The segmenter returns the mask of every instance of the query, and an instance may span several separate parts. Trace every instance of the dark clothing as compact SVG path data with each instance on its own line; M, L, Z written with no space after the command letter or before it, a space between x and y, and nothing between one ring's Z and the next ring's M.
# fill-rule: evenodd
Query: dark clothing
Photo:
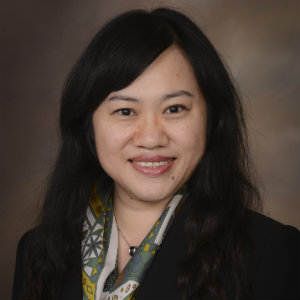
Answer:
M249 266L250 288L254 299L299 299L299 276L300 264L299 260L300 252L299 248L300 240L300 235L298 230L291 226L283 225L267 217L260 214L251 212L251 235L254 243L250 251L250 262ZM187 248L187 244L184 232L184 224L186 216L186 211L180 211L176 217L155 258L140 287L136 299L181 299L177 289L177 278L179 267L179 263L186 254ZM74 269L70 270L64 280L57 299L82 299L81 266L81 262L80 251L78 251L78 262ZM22 259L27 240L30 233L26 233L20 241L18 246L15 276L13 291L13 298L18 300L25 270L22 267Z

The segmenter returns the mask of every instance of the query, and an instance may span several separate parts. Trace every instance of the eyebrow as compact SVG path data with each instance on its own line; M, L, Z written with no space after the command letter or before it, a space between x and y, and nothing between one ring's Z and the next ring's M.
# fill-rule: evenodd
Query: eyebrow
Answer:
M135 98L122 95L115 95L110 97L109 96L108 101L120 100L127 101L131 101L136 102L139 100Z
M195 96L191 93L185 90L181 90L177 91L167 94L162 97L163 100L165 100L177 97L184 96L192 97ZM136 98L131 97L123 95L115 95L108 98L108 101L121 100L125 101L138 102L138 99Z
M194 95L189 92L185 90L178 90L180 91L176 91L172 93L166 95L162 98L165 100L172 98L183 96L193 97Z

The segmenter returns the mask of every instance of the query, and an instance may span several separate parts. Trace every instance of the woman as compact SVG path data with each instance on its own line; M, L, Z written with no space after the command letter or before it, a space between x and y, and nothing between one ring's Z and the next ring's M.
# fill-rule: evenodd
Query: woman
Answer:
M18 248L13 297L24 299L213 299L266 298L273 299L297 299L299 295L299 232L294 228L280 224L255 212L260 204L258 192L251 182L247 152L246 132L241 104L230 78L212 45L201 31L184 15L168 9L157 9L151 12L139 10L126 13L109 22L94 38L73 69L65 86L61 104L61 148L45 199L39 225L21 239Z

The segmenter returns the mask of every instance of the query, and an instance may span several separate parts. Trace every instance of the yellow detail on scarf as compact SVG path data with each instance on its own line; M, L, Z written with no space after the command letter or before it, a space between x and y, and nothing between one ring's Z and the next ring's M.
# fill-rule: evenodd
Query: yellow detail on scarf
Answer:
M95 284L91 282L87 275L86 275L84 271L82 271L82 281L83 289L85 294L89 300L94 300L95 298Z
M147 243L144 248L144 251L149 251L150 246L151 245Z
M92 192L90 199L90 205L93 211L98 218L104 211L104 207L102 202L99 196L98 197L96 186L94 186Z

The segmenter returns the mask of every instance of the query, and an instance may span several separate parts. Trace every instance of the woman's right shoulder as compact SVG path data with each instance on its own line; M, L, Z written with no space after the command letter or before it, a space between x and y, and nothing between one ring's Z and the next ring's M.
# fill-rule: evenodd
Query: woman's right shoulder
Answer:
M30 239L33 234L33 233L35 230L36 229L31 229L27 231L21 236L21 237L18 243L18 248L22 248L23 250L24 246L25 245L26 245Z
M25 272L24 271L24 266L25 254L29 245L30 241L32 237L35 233L37 229L35 228L30 230L29 230L23 234L18 243L16 257L15 270L14 274L13 289L12 298L15 299L20 299L21 291L23 285Z
M18 258L18 254L23 254L24 250L25 249L26 249L31 240L34 236L38 230L38 227L35 227L25 232L21 237L18 242L17 249L17 256Z

